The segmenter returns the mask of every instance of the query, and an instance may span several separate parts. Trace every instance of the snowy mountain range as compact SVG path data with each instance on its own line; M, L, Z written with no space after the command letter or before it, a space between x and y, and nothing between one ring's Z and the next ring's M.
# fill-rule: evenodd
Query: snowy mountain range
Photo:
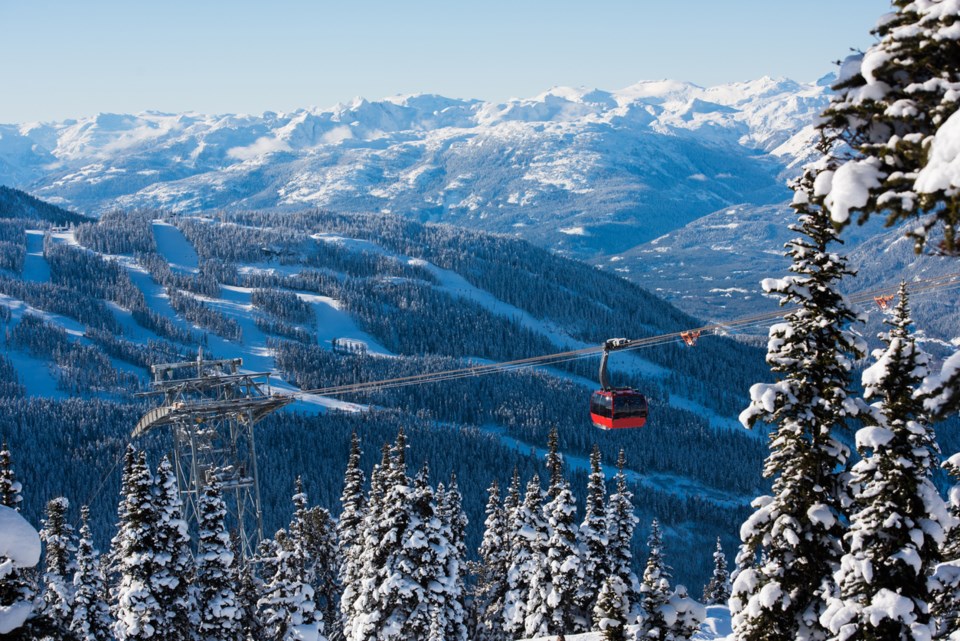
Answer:
M533 98L497 104L431 95L398 96L374 102L360 99L328 109L313 108L258 116L143 113L135 115L107 114L56 123L26 123L0 126L0 182L83 213L96 214L116 208L155 208L190 213L221 208L322 208L345 212L393 212L421 221L438 221L519 236L546 247L579 257L618 254L731 204L773 204L786 198L783 175L806 157L813 120L826 103L829 78L808 85L784 79L765 79L706 88L678 81L641 82L618 91L555 88Z

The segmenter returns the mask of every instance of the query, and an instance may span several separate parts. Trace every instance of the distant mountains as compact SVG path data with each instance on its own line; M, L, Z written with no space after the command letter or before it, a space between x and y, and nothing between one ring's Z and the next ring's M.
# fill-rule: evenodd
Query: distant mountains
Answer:
M554 88L536 97L499 104L429 95L400 96L373 102L360 99L328 109L302 109L287 114L223 115L142 113L135 115L108 114L57 123L0 124L0 182L76 211L97 215L115 209L149 208L189 214L222 209L300 211L314 207L344 213L390 212L421 222L439 222L515 236L630 278L704 320L729 320L773 303L760 297L759 279L784 271L783 243L791 237L787 182L811 156L814 120L828 102L830 75L812 84L768 78L707 88L670 80L642 82L618 91ZM845 231L849 250L863 252L861 263L870 283L895 286L900 277L947 269L927 260L919 262L882 251L899 235L858 248L884 230L877 225Z
M785 199L784 172L804 158L811 133L809 124L826 103L827 82L804 84L784 79L763 79L708 88L677 81L642 82L618 91L555 88L533 98L498 104L428 95L400 96L375 102L359 99L327 109L305 109L283 114L269 112L260 116L144 113L134 115L108 114L57 123L26 123L0 126L0 182L78 211L95 214L115 208L161 208L183 213L222 208L297 208L313 206L344 212L394 212L421 221L441 221L488 231L515 234L543 246L582 258L621 253L723 207L739 203L770 204Z

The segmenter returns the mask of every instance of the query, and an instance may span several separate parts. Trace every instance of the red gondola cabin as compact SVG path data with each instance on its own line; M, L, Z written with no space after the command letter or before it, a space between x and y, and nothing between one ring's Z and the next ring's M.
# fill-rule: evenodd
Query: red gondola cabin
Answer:
M632 388L615 388L606 390L598 390L593 393L590 404L590 413L593 424L602 429L638 428L645 426L648 410L648 406L645 396Z

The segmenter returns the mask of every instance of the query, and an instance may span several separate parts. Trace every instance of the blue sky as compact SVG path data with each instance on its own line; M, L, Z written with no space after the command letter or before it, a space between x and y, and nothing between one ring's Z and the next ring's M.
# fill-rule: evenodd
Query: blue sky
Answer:
M668 78L710 85L771 75L810 81L834 69L831 62L873 42L869 31L890 5L889 0L580 0L389 1L373 0L274 0L270 2L208 0L148 2L133 0L0 0L0 123L55 120L104 112L136 112L141 110L262 113L311 106L327 107L360 95L372 99L400 93L430 93L498 101L535 95L557 84L617 89L641 80Z

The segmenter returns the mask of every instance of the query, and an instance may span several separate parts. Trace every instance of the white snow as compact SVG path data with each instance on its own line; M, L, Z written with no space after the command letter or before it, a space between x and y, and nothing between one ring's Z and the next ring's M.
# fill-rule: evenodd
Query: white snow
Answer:
M5 579L14 569L34 567L39 561L41 549L41 541L38 533L16 510L0 504L0 581ZM32 603L23 601L17 601L6 606L0 606L0 634L6 634L22 626L33 609Z
M847 162L834 172L829 190L824 202L831 214L831 219L837 223L846 223L849 217L850 210L864 207L867 203L871 189L879 188L881 174L878 160L871 158Z
M931 193L939 191L946 191L951 194L960 186L960 112L954 112L940 127L933 138L930 146L928 163L918 173L915 183L915 190L920 193Z

